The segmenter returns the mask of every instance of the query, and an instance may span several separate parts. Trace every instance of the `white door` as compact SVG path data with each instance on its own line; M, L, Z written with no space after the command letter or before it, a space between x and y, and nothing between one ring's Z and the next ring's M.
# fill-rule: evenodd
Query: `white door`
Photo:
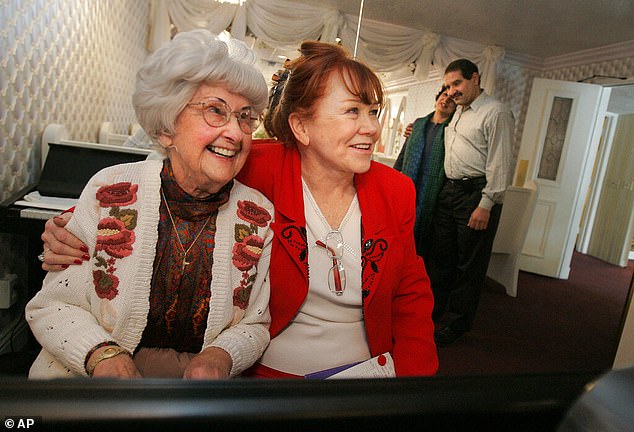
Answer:
M634 114L618 116L611 146L612 151L609 157L598 202L598 207L594 220L594 224L588 247L588 254L613 264L626 267L628 262L634 229Z
M537 202L520 259L520 269L539 274L564 279L568 278L571 260L601 132L602 120L605 114L609 98L609 92L599 85L541 79L536 78L533 84L518 159L529 160L527 178L537 185L538 193Z

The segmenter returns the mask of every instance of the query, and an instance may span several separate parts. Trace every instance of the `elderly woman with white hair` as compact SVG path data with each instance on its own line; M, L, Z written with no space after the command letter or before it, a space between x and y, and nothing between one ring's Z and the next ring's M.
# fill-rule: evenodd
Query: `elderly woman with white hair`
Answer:
M91 265L67 266L64 271L48 273L41 290L27 305L26 318L43 349L30 369L30 379L81 376L130 378L139 377L227 378L241 373L261 356L269 341L268 280L273 206L263 195L233 179L243 166L252 146L251 134L259 124L260 114L267 102L267 87L263 77L254 66L255 55L240 41L222 41L204 29L181 33L150 56L138 72L133 102L139 123L162 151L164 159L108 167L92 177L81 195L68 229L94 252L87 258Z

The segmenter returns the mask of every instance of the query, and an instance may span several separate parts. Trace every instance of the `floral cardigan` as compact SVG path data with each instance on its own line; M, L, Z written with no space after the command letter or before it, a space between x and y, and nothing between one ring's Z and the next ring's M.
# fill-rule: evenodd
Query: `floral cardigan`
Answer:
M72 266L61 272L51 272L45 278L42 290L26 305L26 318L43 349L31 367L30 378L49 378L86 375L85 360L88 353L100 343L113 341L131 352L138 346L147 321L153 264L157 245L162 160L149 160L142 162L114 166L102 170L89 181L78 202L74 215L67 228L84 242L93 253L89 265ZM233 364L231 375L235 376L254 363L261 355L268 343L270 318L268 307L269 295L268 271L273 230L268 229L274 213L272 204L260 193L235 181L228 203L219 209L213 262L210 306L202 349L216 345L230 354Z

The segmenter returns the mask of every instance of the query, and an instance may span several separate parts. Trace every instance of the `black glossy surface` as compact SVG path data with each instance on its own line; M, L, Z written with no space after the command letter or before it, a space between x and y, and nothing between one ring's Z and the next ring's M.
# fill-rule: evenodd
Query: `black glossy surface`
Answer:
M132 381L75 379L51 381L28 381L16 378L0 380L0 414L7 416L40 416L42 425L51 430L133 430L158 426L163 430L185 430L206 425L212 430L316 430L373 430L416 431L473 430L546 431L555 429L572 403L579 397L585 385L599 374L585 374L411 378L371 380L307 381L259 380L238 379L223 381L140 380Z

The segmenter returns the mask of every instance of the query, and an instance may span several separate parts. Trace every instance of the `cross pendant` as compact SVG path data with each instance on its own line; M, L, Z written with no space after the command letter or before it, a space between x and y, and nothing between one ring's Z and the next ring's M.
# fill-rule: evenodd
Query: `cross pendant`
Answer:
M186 261L186 257L184 257L183 259L182 266L182 270L180 271L184 272L186 266L190 264L191 263Z

